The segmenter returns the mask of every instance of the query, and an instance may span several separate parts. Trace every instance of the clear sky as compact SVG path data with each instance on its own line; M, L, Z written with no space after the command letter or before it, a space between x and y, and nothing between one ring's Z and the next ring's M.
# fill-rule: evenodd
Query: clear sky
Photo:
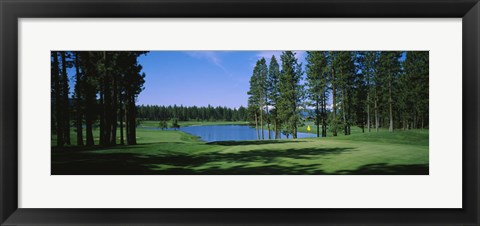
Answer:
M264 57L267 61L268 66L271 56L275 55L279 64L281 51L151 51L147 55L139 57L138 61L143 67L143 71L146 75L144 89L139 96L137 101L137 105L163 105L206 106L209 104L213 106L223 106L232 107L246 106L248 98L247 93L249 86L249 80L252 74L256 61ZM306 53L302 51L296 51L299 62L304 62Z
M143 66L142 70L146 75L144 89L138 97L136 105L161 105L206 106L209 104L213 106L224 106L232 108L237 108L241 106L247 106L249 83L256 61L264 57L269 65L271 57L274 54L280 66L281 66L280 56L283 51L150 51L149 53L138 58L139 63ZM305 72L306 58L306 51L295 51L298 62L302 63ZM71 83L70 90L72 96L75 88L73 84L75 73L75 69L71 67L68 71ZM405 53L400 60L401 61L405 60Z

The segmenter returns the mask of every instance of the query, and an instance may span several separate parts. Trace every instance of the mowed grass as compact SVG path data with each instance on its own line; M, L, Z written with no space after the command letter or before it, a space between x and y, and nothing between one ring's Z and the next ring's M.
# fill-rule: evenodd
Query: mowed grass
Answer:
M89 149L56 151L52 153L52 175L70 174L93 175L120 175L182 174L193 175L197 174L244 175L325 175L349 174L364 175L386 175L399 174L403 175L422 174L429 174L428 130L416 130L388 132L383 130L378 133L362 133L357 131L349 136L287 140L239 141L230 141L206 143L189 134L179 131L148 130L139 128L137 132L138 145L130 146L118 146L101 149L97 148Z

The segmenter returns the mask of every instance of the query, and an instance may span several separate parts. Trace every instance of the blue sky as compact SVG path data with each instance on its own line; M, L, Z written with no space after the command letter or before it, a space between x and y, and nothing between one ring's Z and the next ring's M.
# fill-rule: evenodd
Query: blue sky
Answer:
M224 106L232 108L237 108L241 106L247 106L249 83L256 61L264 57L267 61L267 66L273 54L281 66L280 56L283 51L150 51L149 53L138 58L139 63L143 66L142 70L146 75L144 89L137 98L137 105L163 105L206 106L209 104L213 106ZM305 58L307 54L305 51L295 51L298 61L303 64L304 70L306 63ZM75 68L69 68L68 73L71 81L74 82ZM70 86L71 95L73 95L74 87L73 82ZM401 61L405 60L405 55L402 55Z
M137 105L163 105L206 106L209 104L213 106L223 106L232 107L246 106L248 97L247 92L249 88L249 81L255 62L265 56L268 64L272 55L275 55L281 65L279 58L281 51L153 51L139 58L139 62L143 67L143 71L146 75L144 89L138 98ZM297 56L302 63L306 55L304 51L298 51Z

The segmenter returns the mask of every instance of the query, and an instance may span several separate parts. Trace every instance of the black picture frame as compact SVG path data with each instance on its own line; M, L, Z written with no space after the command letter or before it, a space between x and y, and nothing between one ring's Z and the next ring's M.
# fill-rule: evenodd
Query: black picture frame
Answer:
M0 225L7 225L250 225L336 225L340 224L359 225L480 225L479 210L479 169L480 161L478 152L479 108L480 5L477 0L294 0L147 0L140 1L130 0L108 1L78 0L0 0L1 23L0 28L0 69ZM267 17L304 18L314 17L365 18L463 18L462 26L463 38L463 76L463 110L463 208L459 209L28 209L18 208L18 159L17 155L18 129L18 22L18 18L64 18L84 17L88 18L159 17L208 17L219 18L236 17L263 18Z

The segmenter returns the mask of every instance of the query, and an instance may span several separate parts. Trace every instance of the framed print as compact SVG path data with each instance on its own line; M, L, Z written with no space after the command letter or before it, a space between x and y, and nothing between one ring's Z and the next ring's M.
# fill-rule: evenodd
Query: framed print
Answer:
M101 225L228 224L403 225L479 225L478 164L478 80L480 8L478 1L301 1L143 1L2 1L1 52L1 182L0 225Z

